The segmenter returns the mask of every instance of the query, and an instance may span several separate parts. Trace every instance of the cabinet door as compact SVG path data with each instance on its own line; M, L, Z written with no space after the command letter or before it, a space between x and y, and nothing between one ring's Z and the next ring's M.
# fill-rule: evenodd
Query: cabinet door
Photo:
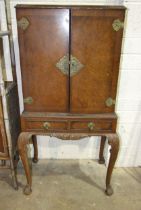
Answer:
M65 9L31 8L17 8L18 36L19 40L20 58L21 69L22 79L22 86L24 101L25 102L24 109L26 111L39 112L37 111L50 112L68 112L68 100L69 78L59 70L56 66L56 64L61 58L69 53L69 10Z
M119 65L122 34L123 31L121 27L118 31L114 30L113 25L114 21L119 19L122 22L124 19L124 9L100 9L98 8L94 9L85 9L79 10L74 8L71 13L72 17L71 24L71 54L81 62L77 65L81 67L74 76L72 73L70 84L70 106L71 112L78 113L103 113L112 112L114 109L114 105L107 106L106 103L108 98L115 100Z

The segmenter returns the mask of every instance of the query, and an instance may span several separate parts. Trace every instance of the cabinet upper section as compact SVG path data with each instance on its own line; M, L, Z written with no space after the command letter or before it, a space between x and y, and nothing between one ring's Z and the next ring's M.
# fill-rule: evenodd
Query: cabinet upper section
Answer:
M119 66L124 17L125 7L97 6L88 7L84 6L74 6L70 7L60 6L34 6L21 5L17 7L17 19L18 33L20 52L20 58L22 78L22 86L26 111L49 112L93 113L105 113L114 111L114 105L115 101Z

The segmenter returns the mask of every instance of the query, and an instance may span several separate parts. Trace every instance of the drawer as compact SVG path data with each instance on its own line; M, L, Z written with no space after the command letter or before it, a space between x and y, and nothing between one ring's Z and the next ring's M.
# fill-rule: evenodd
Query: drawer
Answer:
M56 131L60 131L67 130L68 126L67 121L49 121L51 120L45 121L39 121L31 120L27 119L29 120L25 122L25 124L26 130L31 131L31 130L34 131L34 130L37 131L51 131L55 130Z
M69 132L73 133L74 132L83 133L87 132L88 133L99 133L103 132L104 133L111 132L115 132L116 128L116 124L117 120L115 115L94 115L93 116L89 115L80 115L62 114L58 115L60 114L53 115L55 114L51 114L37 113L39 114L31 113L26 113L21 116L21 123L22 131L36 132Z
M112 130L113 126L112 124L114 123L112 121L102 120L87 120L85 121L72 121L71 124L71 130L74 131L78 131L76 132L80 131L83 132L81 131L88 132L109 132L107 131L111 132L113 129Z

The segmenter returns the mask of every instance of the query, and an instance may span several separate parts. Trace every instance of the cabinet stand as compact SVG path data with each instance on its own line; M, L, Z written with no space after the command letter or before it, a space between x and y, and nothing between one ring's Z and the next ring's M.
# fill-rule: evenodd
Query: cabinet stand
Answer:
M31 161L29 161L28 151L28 147L31 142L33 143L34 151L34 155L33 162L37 163L38 159L37 142L36 137L37 133L38 135L41 133L23 132L22 132L19 137L18 142L18 146L20 155L24 168L26 176L27 182L27 184L24 189L24 193L25 195L29 195L32 191L32 184L31 165L32 165ZM110 157L108 166L107 170L106 181L106 188L105 193L110 196L111 195L113 194L113 190L110 183L111 181L112 172L116 161L119 149L119 139L117 134L115 133L111 134L102 134L101 141L99 157L99 163L101 164L105 163L104 156L103 157L104 145L107 137L108 139L108 143L111 147L110 152ZM95 136L101 136L100 134L74 133L75 134L69 133L45 133L42 135L46 135L52 137L56 137L63 140L78 140L86 137Z

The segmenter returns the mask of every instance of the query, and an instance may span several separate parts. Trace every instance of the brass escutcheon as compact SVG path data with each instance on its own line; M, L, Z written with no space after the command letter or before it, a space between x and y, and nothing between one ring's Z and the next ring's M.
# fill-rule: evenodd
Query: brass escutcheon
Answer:
M67 55L63 56L57 63L56 66L63 74L68 75L69 75L69 66L70 68L70 76L73 76L77 74L84 66L85 65L81 64L79 60L75 57L71 55L70 58L70 62L69 59L69 55Z

